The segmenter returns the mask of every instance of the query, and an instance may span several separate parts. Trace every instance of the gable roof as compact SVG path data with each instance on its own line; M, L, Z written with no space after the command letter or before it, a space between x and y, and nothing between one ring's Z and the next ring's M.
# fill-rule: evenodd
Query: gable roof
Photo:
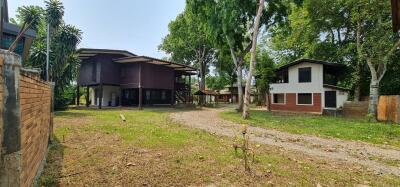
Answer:
M195 74L196 69L190 66L183 64L173 62L155 58L146 56L139 56L130 52L126 50L103 49L86 48L82 48L77 50L78 55L79 59L83 60L88 59L97 55L102 54L117 54L125 56L125 57L113 59L114 63L145 63L165 66L173 69L176 71L184 72L190 74Z
M106 49L85 48L84 48L81 48L77 50L78 55L79 59L83 60L101 54L118 54L126 56L126 57L130 57L137 56L137 55L130 52L126 50L122 50Z
M303 63L308 63L319 64L334 67L342 68L346 68L347 66L345 64L333 63L319 60L307 59L301 59L297 60L288 64L281 66L275 71L281 71L279 70L285 69L289 67Z
M196 69L190 66L183 64L177 63L170 61L164 60L146 56L132 56L134 57L129 57L114 59L115 62L120 63L147 63L151 64L162 65L167 67L172 68L177 71L182 71L187 72L196 71Z

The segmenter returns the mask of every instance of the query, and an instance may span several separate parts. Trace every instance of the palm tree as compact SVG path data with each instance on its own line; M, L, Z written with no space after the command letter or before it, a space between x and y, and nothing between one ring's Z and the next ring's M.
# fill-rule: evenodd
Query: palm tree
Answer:
M8 51L13 52L17 46L18 43L21 39L24 33L30 28L36 30L38 26L41 21L43 9L41 7L35 6L23 6L23 7L17 9L18 14L17 18L23 22L22 26L19 32L16 37L15 41L11 44L8 50Z
M48 82L49 78L49 71L50 51L50 37L53 30L57 30L60 25L61 25L63 21L62 21L64 13L64 8L61 2L57 0L51 0L49 1L45 1L46 7L46 11L47 31L47 38L46 67L46 79Z

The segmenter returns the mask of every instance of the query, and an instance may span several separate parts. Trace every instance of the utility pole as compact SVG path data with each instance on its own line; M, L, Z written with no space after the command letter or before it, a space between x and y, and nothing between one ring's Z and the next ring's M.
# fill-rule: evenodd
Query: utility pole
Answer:
M46 39L47 45L46 60L46 81L49 81L49 60L50 56L49 58L50 52L50 25L51 24L47 23L47 41Z

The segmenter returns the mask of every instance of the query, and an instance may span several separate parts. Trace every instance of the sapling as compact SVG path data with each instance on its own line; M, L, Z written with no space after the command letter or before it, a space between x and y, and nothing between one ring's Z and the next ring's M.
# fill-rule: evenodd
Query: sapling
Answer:
M254 163L255 157L254 151L250 148L249 147L249 137L247 133L247 125L242 125L241 130L241 136L237 136L237 137L234 144L233 145L234 151L235 149L235 153L237 156L237 151L238 149L242 150L244 163L245 171L250 172L251 172L249 161L249 157L251 157ZM238 141L239 140L241 141Z

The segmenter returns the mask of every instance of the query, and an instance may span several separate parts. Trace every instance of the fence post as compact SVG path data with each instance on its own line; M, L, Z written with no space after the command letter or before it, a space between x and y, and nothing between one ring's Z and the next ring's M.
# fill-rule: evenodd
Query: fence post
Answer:
M2 136L3 138L1 147L2 147L0 166L0 186L20 186L21 166L21 128L20 109L19 84L19 80L21 64L21 57L13 53L10 53L5 50L0 50L0 57L4 62L2 75L3 77L3 82L1 86L3 89L3 102L0 104L2 108Z

